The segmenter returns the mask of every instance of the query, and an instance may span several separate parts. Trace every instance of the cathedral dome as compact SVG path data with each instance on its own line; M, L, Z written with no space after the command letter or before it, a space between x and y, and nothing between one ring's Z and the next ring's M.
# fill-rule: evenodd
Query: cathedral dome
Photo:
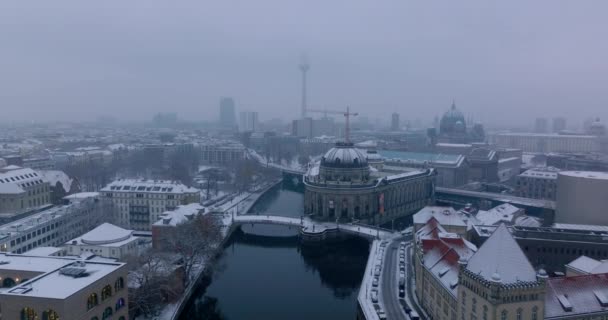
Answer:
M337 143L335 147L331 149L322 157L321 162L321 166L329 167L342 168L362 168L368 166L366 154L360 150L354 147L352 143Z
M451 107L442 117L440 123L440 134L461 133L466 133L466 122L463 114L456 108L455 103L452 103Z

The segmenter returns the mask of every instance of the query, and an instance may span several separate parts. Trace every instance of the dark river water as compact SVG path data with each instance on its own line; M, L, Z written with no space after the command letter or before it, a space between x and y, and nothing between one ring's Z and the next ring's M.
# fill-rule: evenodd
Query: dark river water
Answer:
M365 268L369 251L369 245L366 239L351 238L337 242L325 242L318 244L302 244L298 238L286 236L297 231L275 226L255 226L251 228L243 227L244 232L240 231L235 232L228 242L212 276L195 294L180 319L221 319L240 320L263 319L276 320L283 319L340 319L355 320L357 307L356 299ZM301 192L293 191L280 186L265 195L251 211L261 214L277 214L289 216L301 216L303 196ZM283 237L273 237L252 235L248 232L261 230L255 234L267 235L275 233Z

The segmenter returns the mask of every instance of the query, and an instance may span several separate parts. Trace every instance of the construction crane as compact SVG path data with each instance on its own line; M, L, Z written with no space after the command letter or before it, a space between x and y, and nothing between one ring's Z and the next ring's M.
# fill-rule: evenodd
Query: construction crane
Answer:
M306 111L311 112L323 113L326 119L328 114L340 114L344 116L346 125L345 130L345 139L347 143L350 143L350 117L353 116L358 116L359 114L360 113L356 113L350 112L350 107L348 106L347 105L346 112L342 111L332 110L309 109Z

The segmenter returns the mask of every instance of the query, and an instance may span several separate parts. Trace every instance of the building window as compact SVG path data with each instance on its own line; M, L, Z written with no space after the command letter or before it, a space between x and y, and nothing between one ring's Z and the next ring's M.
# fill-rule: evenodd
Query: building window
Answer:
M103 287L101 295L101 300L103 301L112 296L112 289L110 285L105 285L107 286Z
M115 282L114 288L115 292L116 292L124 288L124 279L121 277L119 277Z
M93 294L90 294L87 300L87 310L89 310L98 305L98 297L96 293L91 293Z
M112 308L108 307L104 310L102 317L102 320L108 319L112 317L113 312Z
M16 281L12 278L8 277L6 279L5 277L3 281L2 282L2 287L7 288L8 288L12 287L16 285Z
M54 310L50 309L43 312L42 320L59 320L59 318L58 314Z
M38 320L37 314L36 313L34 309L29 307L26 307L21 310L21 316L20 320Z
M501 320L507 320L508 312L505 310L504 309L501 313Z
M116 303L115 306L115 310L117 311L124 307L125 306L125 302L123 298L119 298Z
M532 315L531 319L534 320L538 320L538 307L536 306L535 305L532 309Z
M517 309L516 318L518 320L522 320L522 316L523 310L520 308Z

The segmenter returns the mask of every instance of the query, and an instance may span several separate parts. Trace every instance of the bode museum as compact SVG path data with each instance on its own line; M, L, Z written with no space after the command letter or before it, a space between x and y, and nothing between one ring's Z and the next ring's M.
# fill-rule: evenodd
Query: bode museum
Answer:
M336 221L334 220L349 221L358 220L362 222L373 224L384 224L413 214L428 204L432 200L434 192L434 180L436 173L434 169L409 169L384 165L381 157L374 150L365 151L355 148L351 142L339 142L323 156L321 160L311 165L305 174L303 180L305 187L304 206L305 214L319 220Z

